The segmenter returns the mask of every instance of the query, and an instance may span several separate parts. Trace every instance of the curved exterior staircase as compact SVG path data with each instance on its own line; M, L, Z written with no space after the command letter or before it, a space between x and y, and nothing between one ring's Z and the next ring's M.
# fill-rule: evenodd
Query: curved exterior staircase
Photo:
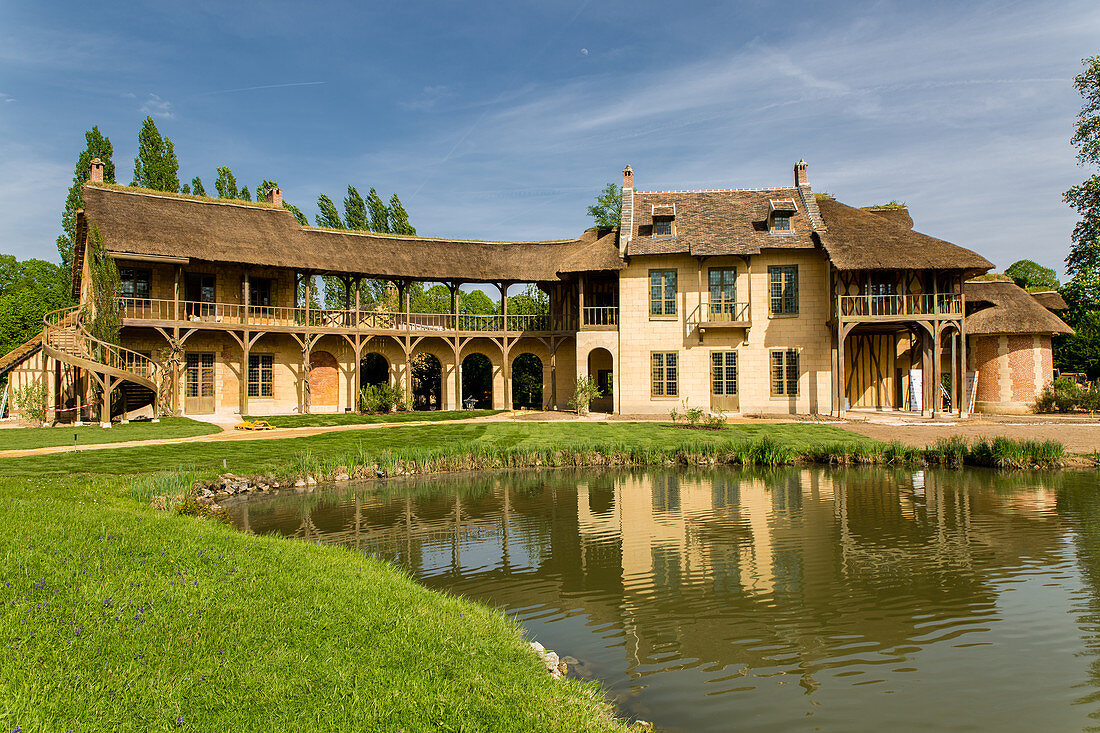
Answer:
M103 341L92 336L84 327L82 307L76 306L45 314L42 344L45 354L61 363L84 370L101 392L101 424L110 426L112 393L121 385L128 383L151 391L154 396L152 403L155 415L159 414L162 381L161 366L144 355Z

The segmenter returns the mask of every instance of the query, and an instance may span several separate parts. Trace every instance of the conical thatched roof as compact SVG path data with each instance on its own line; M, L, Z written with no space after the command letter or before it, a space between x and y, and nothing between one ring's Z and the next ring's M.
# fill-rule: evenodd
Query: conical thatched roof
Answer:
M817 203L827 230L818 233L832 263L841 270L884 269L937 269L969 271L976 274L991 269L993 264L973 251L912 230L904 223L911 220L906 209L905 214L854 208L830 198L822 198Z
M1072 334L1073 330L1059 318L1042 305L1030 294L1011 281L994 280L970 281L965 282L963 290L967 305L966 330L968 334Z
M98 228L108 251L150 257L170 257L217 262L227 262L383 278L405 277L432 281L436 280L541 282L559 280L567 262L571 271L621 269L616 232L590 230L575 239L540 242L487 242L338 231L300 226L289 211L269 205L182 196L115 187L89 185L84 187L84 220Z

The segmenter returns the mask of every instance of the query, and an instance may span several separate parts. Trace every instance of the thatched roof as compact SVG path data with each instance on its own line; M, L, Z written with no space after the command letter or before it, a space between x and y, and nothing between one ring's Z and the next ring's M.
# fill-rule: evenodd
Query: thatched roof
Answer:
M0 357L0 376L4 375L8 372L17 367L27 359L34 355L41 347L42 335L41 330L27 341L4 355Z
M546 282L561 279L561 271L621 269L616 232L590 230L575 239L541 242L487 242L338 231L300 226L289 211L268 205L179 196L123 188L90 185L84 187L84 219L98 227L107 250L122 255L183 258L385 278L406 277L423 280ZM82 240L77 246L82 256ZM568 263L571 270L560 269Z
M1010 281L985 280L981 281L970 280L964 283L964 295L967 303L966 330L968 334L1072 334L1073 330L1059 318L1044 307L1029 293Z
M1058 291L1050 290L1045 291L1038 291L1030 293L1033 298L1047 309L1054 311L1067 309L1068 305Z
M994 266L983 257L969 250L950 243L912 230L904 222L909 219L907 210L903 219L897 209L865 210L848 206L830 198L821 198L817 203L827 230L821 233L821 240L834 266L841 270L884 269L939 269L968 271L976 274L990 269Z
M763 248L811 249L817 246L814 237L813 212L809 211L797 188L784 188L700 191L638 192L633 193L633 237L626 252L629 256L684 253L698 256L758 254ZM792 233L769 233L768 225L773 200L792 200L796 208L791 217ZM659 216L675 205L674 237L652 237L654 210Z

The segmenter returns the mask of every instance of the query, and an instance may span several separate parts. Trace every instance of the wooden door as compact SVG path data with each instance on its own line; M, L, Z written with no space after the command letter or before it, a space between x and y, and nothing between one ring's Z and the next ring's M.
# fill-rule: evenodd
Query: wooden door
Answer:
M738 363L736 351L713 351L711 355L711 410L734 411L739 411L738 380Z
M184 409L187 414L211 414L215 412L214 366L214 353L206 352L198 353L192 352L185 355L185 398Z

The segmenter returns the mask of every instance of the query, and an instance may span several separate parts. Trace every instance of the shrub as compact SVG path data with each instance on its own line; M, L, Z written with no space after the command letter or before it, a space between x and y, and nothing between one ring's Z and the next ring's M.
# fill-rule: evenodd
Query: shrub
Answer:
M570 407L576 410L578 414L583 415L588 414L591 402L603 395L595 379L590 376L586 376L576 380L574 393L569 402Z
M726 425L727 419L724 412L722 410L718 410L707 415L704 419L704 424L711 429L721 429Z
M395 388L387 384L372 384L361 387L359 404L361 412L372 413L390 413L396 406L404 404L402 397Z
M694 426L698 425L702 420L705 414L703 409L698 407L690 408L685 410L685 417L689 425Z
M45 381L36 381L14 389L13 400L16 407L26 421L39 425L46 421L47 407L47 387Z

